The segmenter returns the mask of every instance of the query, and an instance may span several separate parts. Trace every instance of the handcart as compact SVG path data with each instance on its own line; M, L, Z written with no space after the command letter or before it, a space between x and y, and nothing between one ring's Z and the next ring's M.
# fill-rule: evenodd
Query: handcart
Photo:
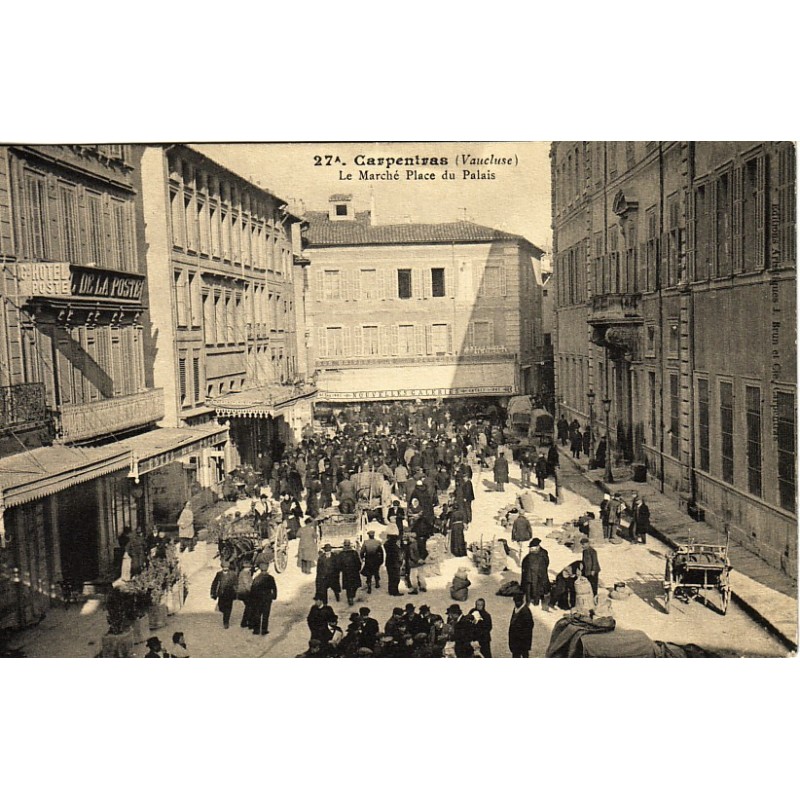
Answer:
M665 611L670 614L670 605L673 598L688 603L694 598L706 599L700 592L707 590L717 590L720 595L720 611L724 616L727 612L731 595L730 574L732 569L728 554L730 535L729 529L726 525L726 541L724 545L689 543L681 546L674 552L666 556L664 587L665 591Z

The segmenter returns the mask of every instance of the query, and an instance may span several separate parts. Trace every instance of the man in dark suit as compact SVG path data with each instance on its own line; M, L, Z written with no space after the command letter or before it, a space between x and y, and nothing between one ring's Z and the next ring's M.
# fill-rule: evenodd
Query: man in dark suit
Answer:
M596 550L590 546L588 537L582 537L581 542L583 551L582 556L582 567L583 573L589 582L592 588L595 598L598 592L598 580L600 569L599 561Z
M266 567L262 570L257 567L254 574L249 597L250 601L249 605L250 615L249 619L254 635L267 635L269 631L269 619L273 601L277 599L277 587L274 577L266 571Z
M471 642L475 639L474 622L471 617L463 615L462 611L459 605L454 604L447 609L448 621L453 630L453 638L455 645L455 654L457 658L471 658L473 653Z
M237 595L237 585L238 577L237 573L233 571L228 563L224 563L221 570L217 573L212 583L210 591L211 598L217 601L219 610L223 616L223 625L225 629L229 628L231 614L233 603Z
M327 604L328 594L328 590L332 588L337 603L340 600L341 588L339 577L339 565L337 557L332 551L332 546L329 544L325 544L317 562L316 583L316 595L322 598L325 604Z
M521 585L526 597L526 601L537 607L542 600L542 609L549 612L549 602L548 597L550 589L550 583L548 574L549 562L549 554L541 545L541 539L533 538L529 544L529 552L524 558L521 565Z
M513 610L509 626L509 647L513 658L528 658L532 643L534 620L524 594L520 593L514 596L515 606Z

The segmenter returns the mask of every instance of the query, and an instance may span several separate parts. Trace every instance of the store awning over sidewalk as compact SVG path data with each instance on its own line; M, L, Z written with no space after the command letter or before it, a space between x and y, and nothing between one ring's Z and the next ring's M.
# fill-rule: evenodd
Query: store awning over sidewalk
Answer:
M152 471L201 448L212 447L225 443L228 438L228 427L213 423L210 424L179 428L159 428L130 438L125 441L130 451L129 462L130 470L128 476L138 482L140 476Z
M34 449L0 459L0 505L7 508L33 501L59 492L77 484L95 479L109 473L125 469L130 462L130 449L124 441L98 447L70 447L58 444Z
M227 394L206 402L216 411L218 417L226 417L235 418L239 417L262 418L279 415L285 409L304 399L313 399L318 391L313 387L272 387L256 387L239 392Z

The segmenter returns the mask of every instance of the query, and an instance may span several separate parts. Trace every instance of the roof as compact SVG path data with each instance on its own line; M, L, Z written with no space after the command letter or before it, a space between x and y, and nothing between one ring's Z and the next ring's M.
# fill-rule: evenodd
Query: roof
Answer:
M226 394L208 401L208 405L214 408L219 417L264 417L278 413L283 408L291 405L299 400L316 394L316 388L308 386L285 386L278 387L254 387L243 391Z
M544 252L521 236L467 221L436 223L412 223L388 225L371 225L370 212L356 212L354 220L329 219L327 212L308 211L306 215L309 225L306 235L308 249L316 247L375 245L458 243L505 241L525 242L541 256Z
M128 476L134 478L202 446L211 446L227 439L227 428L214 424L182 428L159 428L105 445L94 447L71 447L60 444L37 448L0 459L0 495L4 506L11 507L57 493L74 485L92 480L112 472L128 469Z

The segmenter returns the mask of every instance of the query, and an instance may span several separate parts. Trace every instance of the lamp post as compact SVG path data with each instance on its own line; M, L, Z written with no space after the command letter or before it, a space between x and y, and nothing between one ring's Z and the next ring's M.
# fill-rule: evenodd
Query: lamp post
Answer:
M596 396L593 390L590 390L587 394L589 409L589 431L590 435L589 440L589 452L588 456L590 464L590 468L594 457L594 415L593 408Z
M610 421L611 399L607 397L602 400L605 412L606 434L606 445L605 464L604 481L611 484L614 480L610 464L612 451L610 441Z

